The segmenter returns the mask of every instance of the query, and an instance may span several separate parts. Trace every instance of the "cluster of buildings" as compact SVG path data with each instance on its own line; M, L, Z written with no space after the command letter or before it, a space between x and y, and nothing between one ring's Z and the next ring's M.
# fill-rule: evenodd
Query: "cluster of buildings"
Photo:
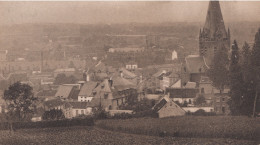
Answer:
M183 115L188 112L195 112L201 109L207 112L215 112L218 114L229 114L229 109L227 103L229 96L229 89L219 90L214 87L206 72L212 64L215 52L223 46L230 47L230 31L226 31L220 8L219 1L210 1L205 25L199 35L199 55L190 55L185 57L185 61L181 63L177 61L170 64L155 65L140 68L136 62L132 62L120 67L115 67L107 64L105 59L98 60L96 59L89 62L84 62L82 66L75 62L73 67L69 68L61 67L56 69L50 73L37 73L29 76L18 78L13 78L11 73L7 78L0 75L1 80L8 80L8 84L18 81L32 85L36 91L35 93L40 101L37 106L44 111L48 111L52 109L60 109L64 114L65 118L71 118L83 115L89 115L93 114L94 110L100 107L113 114L117 113L128 112L132 113L132 110L120 110L121 106L139 101L144 99L153 100L156 102L152 109L158 112L160 118L165 117ZM136 54L146 52L145 48L110 48L107 54L113 56L117 55L126 59L129 57L135 58ZM55 85L54 81L58 74L64 74L68 76L74 75L78 82L71 84L65 84ZM171 53L172 60L178 59L176 50ZM203 102L198 103L199 97L204 97ZM2 55L0 58L5 59Z

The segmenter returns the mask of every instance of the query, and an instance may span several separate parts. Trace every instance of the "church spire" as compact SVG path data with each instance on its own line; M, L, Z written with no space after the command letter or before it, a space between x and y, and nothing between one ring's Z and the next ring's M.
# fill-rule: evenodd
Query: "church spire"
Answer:
M222 14L219 1L210 1L208 7L207 15L205 24L199 37L199 48L200 56L204 57L207 65L211 65L211 63L214 57L216 52L224 46L228 49L230 48L230 32L228 28L228 32L226 31Z
M227 33L225 28L224 21L222 15L220 6L219 1L210 1L209 4L207 14L206 21L204 26L203 31L209 37L207 38L213 39L217 37L218 38L227 38Z

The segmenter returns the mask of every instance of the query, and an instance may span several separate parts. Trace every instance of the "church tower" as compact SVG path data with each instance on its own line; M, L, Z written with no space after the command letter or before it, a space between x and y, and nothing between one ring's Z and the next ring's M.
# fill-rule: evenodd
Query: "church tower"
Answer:
M202 32L200 29L199 40L199 54L204 57L207 65L210 66L215 54L218 49L224 46L228 49L230 48L230 33L229 28L226 32L224 21L222 15L220 6L219 1L210 1L209 4L206 19L206 21L202 30Z

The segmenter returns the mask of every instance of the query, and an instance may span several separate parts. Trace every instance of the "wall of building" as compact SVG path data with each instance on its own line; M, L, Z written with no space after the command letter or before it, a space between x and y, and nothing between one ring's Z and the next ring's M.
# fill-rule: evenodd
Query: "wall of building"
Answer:
M213 86L212 87L211 83L200 83L199 88L200 91L198 91L202 94L212 94ZM203 91L204 89L204 93Z
M81 102L89 102L94 98L92 97L82 96L78 96L78 101Z
M182 104L186 101L188 104L193 104L195 99L196 98L173 98L174 103L176 101L177 101Z
M201 109L205 111L206 112L214 112L214 108L212 107L181 107L187 112L191 112L192 113L197 111Z
M221 94L215 94L214 103L214 109L217 114L222 114L226 115L230 113L229 107L227 103L229 99L230 98L228 94L224 94L220 95Z
M174 103L169 102L163 106L158 112L159 116L159 118L169 117L176 116L181 116L185 115L185 111L179 107L179 106Z

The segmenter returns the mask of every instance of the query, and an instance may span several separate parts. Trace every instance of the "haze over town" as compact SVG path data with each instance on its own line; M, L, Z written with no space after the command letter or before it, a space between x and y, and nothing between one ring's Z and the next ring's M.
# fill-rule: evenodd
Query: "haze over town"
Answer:
M115 1L111 2L73 2L68 2L0 2L0 24L10 24L33 23L116 23L139 22L143 23L150 22L154 23L171 22L204 22L205 20L208 3L207 1L197 2L187 1L151 2L138 2L134 1L130 2ZM260 13L260 6L259 2L253 1L231 1L225 2L222 1L219 3L223 3L222 8L223 15L226 22L241 21L260 21L259 15Z
M0 2L0 144L143 144L239 144L243 145L256 144L260 141L258 137L260 110L260 14L260 2L254 1L209 1L129 2L118 1L104 2L97 2L83 1L78 2L66 1L60 2L56 1L36 2L29 1L21 2L11 2Z

